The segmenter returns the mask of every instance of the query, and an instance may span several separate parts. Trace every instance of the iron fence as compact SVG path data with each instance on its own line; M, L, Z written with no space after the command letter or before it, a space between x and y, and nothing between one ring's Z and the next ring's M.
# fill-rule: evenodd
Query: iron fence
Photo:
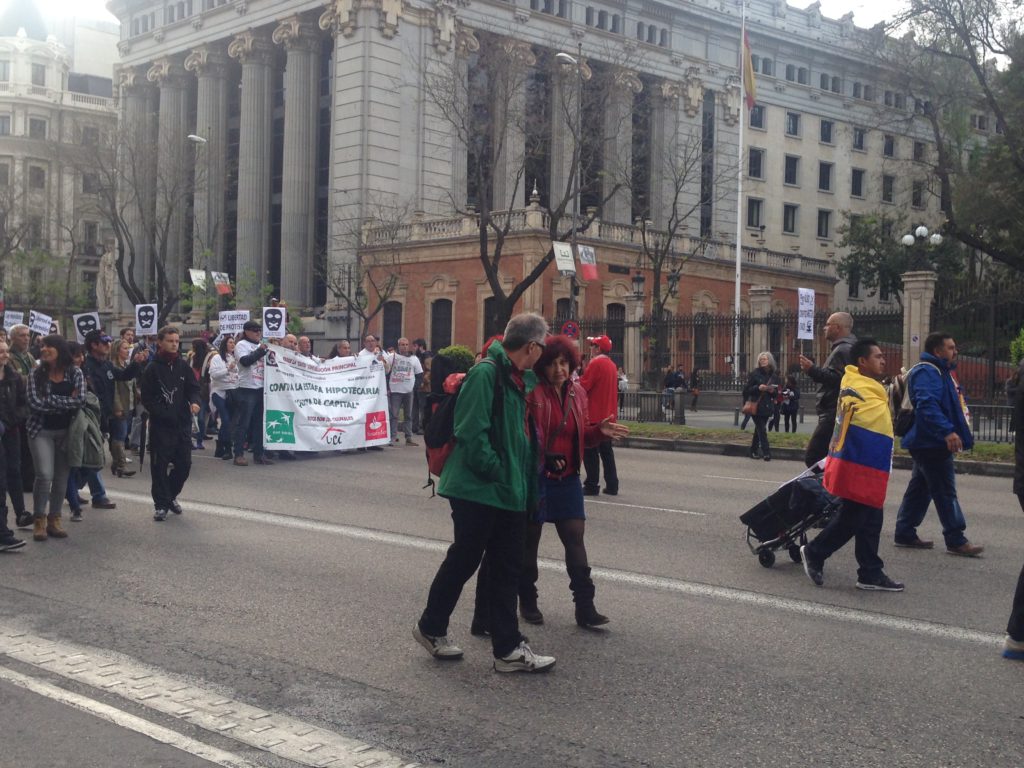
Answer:
M1014 431L1013 408L1008 406L978 404L970 406L971 424L971 429L976 441L1003 443L1014 442Z

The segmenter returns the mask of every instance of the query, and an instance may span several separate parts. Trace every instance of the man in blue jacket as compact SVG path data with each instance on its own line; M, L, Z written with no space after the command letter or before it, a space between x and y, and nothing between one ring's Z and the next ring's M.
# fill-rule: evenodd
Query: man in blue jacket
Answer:
M896 546L921 549L931 549L934 542L920 539L916 530L924 518L930 501L934 501L943 530L947 553L976 558L984 547L970 543L964 534L966 523L957 495L954 467L954 455L973 446L973 437L969 426L967 406L960 388L952 373L956 366L957 352L955 341L949 334L937 332L928 336L919 363L908 372L908 387L914 410L914 423L900 443L913 457L912 476L897 514L895 537Z

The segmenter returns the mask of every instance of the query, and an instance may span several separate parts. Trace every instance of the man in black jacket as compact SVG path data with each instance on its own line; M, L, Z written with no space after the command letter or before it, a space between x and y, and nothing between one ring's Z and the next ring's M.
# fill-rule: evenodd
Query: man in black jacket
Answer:
M848 312L836 312L828 317L825 327L826 338L831 344L831 351L823 366L815 366L812 360L800 354L799 363L803 372L818 384L816 407L818 422L806 448L805 455L805 465L810 467L828 455L828 448L834 429L840 384L847 365L853 364L849 354L857 338L852 334L853 318Z
M133 355L132 362L124 368L115 368L110 360L112 338L100 329L89 331L85 338L86 357L82 368L89 388L98 398L101 410L100 425L105 434L110 435L116 381L130 381L138 376L148 356L145 352L138 351ZM122 470L119 476L128 477L134 475L134 471ZM123 461L124 449L121 443L120 452ZM118 450L112 447L112 453Z
M200 411L199 384L190 366L179 354L179 330L171 325L159 329L157 337L158 343L156 358L144 369L141 385L141 399L149 415L151 458L152 494L155 508L154 521L164 521L169 511L179 515L183 511L176 499L190 474L192 418Z

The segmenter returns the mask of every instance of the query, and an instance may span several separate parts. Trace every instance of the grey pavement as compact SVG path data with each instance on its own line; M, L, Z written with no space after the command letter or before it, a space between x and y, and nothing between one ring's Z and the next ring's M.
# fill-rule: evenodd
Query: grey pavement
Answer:
M465 661L443 664L431 658L408 636L452 533L447 504L422 489L426 469L421 448L398 448L238 469L198 453L180 518L153 523L144 476L108 482L117 511L90 511L65 542L33 543L0 559L0 627L17 624L38 635L116 653L222 691L229 697L379 746L420 765L501 768L505 766L1011 766L1024 764L1019 701L1024 665L1000 659L999 645L1024 549L1024 520L1004 478L958 477L970 538L988 548L979 560L896 549L891 544L894 514L910 473L897 470L889 494L881 552L888 574L908 584L902 595L857 592L852 544L827 563L825 589L816 588L784 554L774 568L763 569L747 549L738 515L803 468L796 462L619 449L620 496L588 499L587 545L597 576L597 606L613 620L605 633L576 628L557 536L547 530L541 544L540 604L547 622L524 629L538 651L559 657L552 673L537 677L494 674L488 642L469 635L472 580L452 619L451 632L466 651ZM38 766L32 733L16 731L21 765ZM78 716L46 705L49 723L73 724ZM933 511L920 535L941 539ZM156 751L151 757L112 765L161 765Z
M686 426L704 428L738 429L735 423L736 419L734 410L701 408L696 412L687 409L686 416ZM804 415L803 422L798 417L797 426L797 433L810 435L818 421L812 409ZM667 413L663 412L663 418L659 423L671 423L674 418L674 411L670 409ZM754 425L751 421L746 428L747 435L752 434ZM780 431L784 426L784 420L780 420ZM742 425L743 417L741 413L738 420ZM770 436L775 433L769 432Z

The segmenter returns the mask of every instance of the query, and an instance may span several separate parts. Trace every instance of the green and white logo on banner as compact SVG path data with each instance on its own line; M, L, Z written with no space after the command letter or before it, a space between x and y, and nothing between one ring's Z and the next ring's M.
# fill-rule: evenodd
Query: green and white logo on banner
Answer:
M290 411L267 410L265 416L265 434L267 443L278 443L295 444L294 421L295 413Z

